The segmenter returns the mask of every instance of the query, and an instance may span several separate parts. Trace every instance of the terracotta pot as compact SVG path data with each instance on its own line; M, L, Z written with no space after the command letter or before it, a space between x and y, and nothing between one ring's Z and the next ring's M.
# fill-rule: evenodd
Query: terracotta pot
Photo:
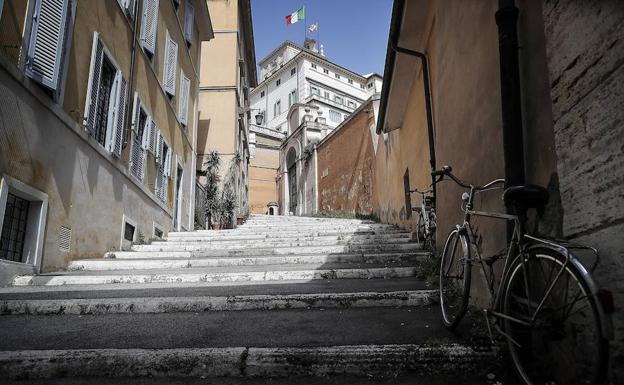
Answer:
M213 230L220 230L222 229L222 225L219 223L215 223L217 224L212 224L211 227Z
M238 226L243 225L245 221L244 218L245 217L237 217L237 224Z

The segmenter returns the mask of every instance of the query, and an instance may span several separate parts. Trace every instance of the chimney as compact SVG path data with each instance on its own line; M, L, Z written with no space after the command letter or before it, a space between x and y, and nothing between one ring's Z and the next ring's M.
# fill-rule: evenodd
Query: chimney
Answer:
M321 56L325 56L324 49L324 48L323 44L320 44L320 52L319 52Z
M306 38L304 42L304 48L305 48L314 52L318 52L317 48L316 47L316 40L311 38Z

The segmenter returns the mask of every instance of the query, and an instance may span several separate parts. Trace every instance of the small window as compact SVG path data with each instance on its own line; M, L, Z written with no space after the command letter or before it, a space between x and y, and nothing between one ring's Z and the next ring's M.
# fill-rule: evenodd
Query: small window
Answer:
M194 22L194 9L190 1L186 1L186 6L184 24L184 36L186 41L190 46L192 43L193 32Z
M292 68L290 72L291 76L296 74L296 67L294 68Z
M340 79L341 79L341 75L337 73L335 73L335 78Z
M11 193L8 193L0 241L0 259L18 262L23 262L23 252L27 228L27 224L29 213L30 202L29 201Z
M163 238L163 230L155 226L153 231L154 237L161 239Z
M281 100L277 100L274 104L274 118L279 116L281 113Z
M365 88L364 84L360 84L360 88L362 89L366 89Z
M316 87L311 87L310 90L311 95L319 95L319 89Z
M353 101L349 100L347 103L348 106L352 108L355 108L355 103Z
M330 97L330 95L328 91L324 91L324 95L323 93L324 98L329 99Z
M293 104L297 103L297 94L296 90L297 89L293 90L289 93L289 109Z
M276 87L279 87L281 83L281 79L277 79L276 82Z
M352 79L348 79L348 83L351 84L353 84L353 80Z
M260 96L260 98L263 98L265 95L265 91L261 91Z
M124 229L124 240L131 242L135 241L134 240L135 228L136 227L131 224L127 222L125 222Z
M324 74L329 74L329 70L327 69L323 69Z
M369 89L373 87L373 83L369 83L367 87L369 88Z
M344 104L342 103L344 102L342 97L337 95L335 96L334 97L334 101L340 104Z
M342 114L337 111L333 110L329 110L329 117L332 122L339 123L342 121Z
M311 63L311 68L316 69L317 69L317 65L315 63Z

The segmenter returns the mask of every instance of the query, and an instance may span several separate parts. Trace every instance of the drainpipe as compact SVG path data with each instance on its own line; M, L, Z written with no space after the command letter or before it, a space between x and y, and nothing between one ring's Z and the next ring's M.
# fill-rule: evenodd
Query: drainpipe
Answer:
M432 172L436 170L434 131L430 82L430 76L428 66L428 59L425 53L397 46L398 44L398 34L395 34L391 39L392 49L396 52L416 57L420 59L422 63L424 89L426 116L427 114L427 120L428 142L430 158L430 168ZM432 175L432 191L434 202L436 202L436 190L435 179Z
M500 67L501 95L503 142L506 187L525 184L524 155L520 79L519 72L517 25L518 11L514 0L498 0L499 8L495 15L495 19L498 26Z

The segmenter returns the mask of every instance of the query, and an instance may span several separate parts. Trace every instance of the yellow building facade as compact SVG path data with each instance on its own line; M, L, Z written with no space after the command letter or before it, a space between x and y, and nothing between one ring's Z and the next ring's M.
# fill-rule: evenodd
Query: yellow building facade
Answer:
M208 0L207 3L213 23L214 38L202 44L202 64L200 74L199 105L198 148L196 167L199 183L203 183L201 176L205 169L204 164L207 155L214 150L221 155L221 165L220 174L222 183L232 189L236 196L236 217L243 217L249 212L249 174L248 170L250 157L249 148L249 90L256 86L256 65L250 0Z
M194 187L200 57L201 42L213 37L208 8L203 0L7 0L0 3L0 85L4 109L0 109L0 222L3 232L0 260L0 281L15 273L62 268L77 257L100 257L107 251L127 248L131 243L165 235L168 231L193 229ZM21 213L25 221L16 220L16 213Z

